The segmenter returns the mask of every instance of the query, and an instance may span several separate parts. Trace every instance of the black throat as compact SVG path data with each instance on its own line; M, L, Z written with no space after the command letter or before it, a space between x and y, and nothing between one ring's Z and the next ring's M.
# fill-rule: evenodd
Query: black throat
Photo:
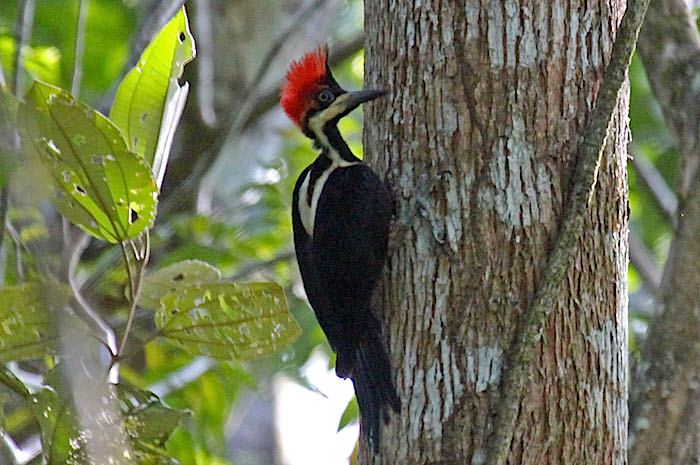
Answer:
M326 137L329 146L327 148L324 140L323 143L315 138L315 146L323 151L320 156L325 156L331 158L335 158L333 152L337 153L341 160L351 163L361 162L362 161L353 154L337 128L337 121L329 121L323 128L323 132Z

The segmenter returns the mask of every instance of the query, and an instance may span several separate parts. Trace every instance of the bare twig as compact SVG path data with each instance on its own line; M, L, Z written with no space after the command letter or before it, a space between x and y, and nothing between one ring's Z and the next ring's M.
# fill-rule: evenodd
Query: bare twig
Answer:
M80 89L82 80L84 51L85 47L85 33L88 10L89 10L89 0L80 0L80 4L76 37L75 55L74 66L74 71L71 89L71 93L77 100L79 97Z
M608 127L618 100L619 91L625 80L638 35L650 0L630 0L619 28L595 107L583 132L579 147L579 155L570 195L565 207L562 223L553 249L541 274L541 278L535 298L531 306L526 312L517 333L517 338L509 353L509 361L501 381L501 397L496 407L493 430L489 439L486 464L494 465L504 465L509 453L523 392L524 383L535 356L537 344L541 338L545 320L556 304L560 286L576 248L578 239L582 231L590 197L595 186L601 156L606 143Z
M634 151L631 162L642 183L646 186L669 221L675 228L677 225L677 213L678 201L675 194L669 187L661 175L650 161L638 151Z
M652 253L646 246L639 236L632 230L629 231L629 245L630 259L631 263L641 278L644 285L653 296L658 297L659 286L661 281L661 271L656 263Z

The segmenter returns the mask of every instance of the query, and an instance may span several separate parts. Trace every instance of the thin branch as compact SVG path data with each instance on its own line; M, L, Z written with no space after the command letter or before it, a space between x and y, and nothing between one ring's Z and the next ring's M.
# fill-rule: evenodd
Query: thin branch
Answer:
M92 237L82 231L73 241L72 247L70 251L68 265L64 272L73 292L74 305L70 305L74 314L83 322L88 326L94 336L108 348L112 356L116 356L117 352L116 337L113 331L91 307L87 301L82 295L80 287L76 282L75 277L75 271L83 253L90 241Z
M0 87L5 88L7 85L7 83L4 70L1 63L0 64Z
M629 244L630 262L641 278L644 285L653 296L658 297L659 287L661 280L661 272L654 258L652 253L646 246L639 236L632 230L629 231Z
M664 119L669 128L675 143L684 160L681 181L678 191L681 196L687 191L695 171L700 163L700 86L689 84L695 82L700 71L700 37L695 19L685 0L656 0L651 3L647 20L641 30L639 41L639 52L654 95L660 105Z
M258 122L260 118L276 106L279 102L280 91L282 83L280 81L277 85L269 89L256 99L256 106L249 111L242 122L241 127L242 130L246 129ZM331 50L331 54L329 58L329 63L332 68L348 59L363 49L365 38L364 32L360 32L345 42L339 44Z
M73 79L71 89L71 93L77 100L79 96L82 79L83 69L83 62L85 46L85 33L88 10L89 10L89 0L80 0L80 3L76 39L74 69Z
M278 56L282 48L288 41L290 37L294 34L306 23L313 13L318 12L321 8L328 0L313 0L298 10L291 20L289 24L278 36L268 49L255 76L251 82L251 86L247 89L246 93L248 96L253 95L269 70L270 66Z
M669 221L675 227L677 227L677 216L678 200L675 194L666 183L664 179L651 162L643 155L636 150L631 158L631 162L642 184L646 186Z
M124 242L120 243L123 257L129 281L130 305L129 314L123 336L119 348L118 354L122 354L126 346L136 310L137 303L141 290L145 269L150 257L150 235L148 229L145 233L145 241L143 249L143 253L139 255L134 248L134 254L137 265L136 276L132 276L131 266L126 247Z
M239 271L227 280L234 281L238 281L244 279L257 272L275 265L278 263L285 262L292 260L295 256L293 251L289 251L276 256L269 260L258 262L243 266Z
M213 34L212 29L211 6L210 0L198 0L195 12L195 23L197 31L197 52L198 56L196 61L198 68L198 82L199 84L197 93L202 121L211 128L215 127L217 122L214 101L214 75L213 52Z
M15 65L14 82L14 92L17 97L20 97L22 93L22 74L23 69L22 56L22 50L28 43L32 34L35 6L35 0L24 0L19 7L22 13L18 15L15 27L15 40L16 48L14 60Z
M5 184L0 192L0 250L2 249L6 230L7 216L9 208L9 185Z
M619 28L595 107L583 132L579 147L579 155L570 195L564 209L563 220L554 247L541 274L541 280L533 303L524 316L514 344L510 349L508 363L500 384L501 396L496 406L494 425L488 444L487 464L491 465L505 465L509 453L521 402L525 379L532 367L537 345L541 338L544 323L556 304L561 284L577 246L578 239L582 231L589 202L595 186L601 157L606 143L608 127L617 104L619 92L625 80L640 29L650 0L630 0Z
M20 98L22 91L21 87L23 67L22 60L22 50L29 41L31 34L33 25L35 4L35 0L26 0L18 6L23 14L19 14L15 26L15 41L16 47L14 60L15 64L14 85L14 95ZM9 181L6 181L0 192L0 249L2 249L4 242L5 230L7 215L9 208ZM13 135L14 139L14 151L19 153L19 139L16 130Z

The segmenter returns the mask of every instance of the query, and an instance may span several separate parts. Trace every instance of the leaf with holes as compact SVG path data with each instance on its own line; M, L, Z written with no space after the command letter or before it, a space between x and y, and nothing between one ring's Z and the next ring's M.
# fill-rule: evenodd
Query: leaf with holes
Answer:
M187 83L181 87L178 83L178 79L182 74L184 65L193 59L196 53L194 39L190 32L185 8L183 6L178 14L162 29L142 54L138 63L127 75L119 86L110 114L110 119L121 129L131 151L142 156L151 166L158 186L160 187L165 171L174 134L184 107L189 87Z
M209 356L221 359L250 359L258 356L270 354L292 343L300 333L300 329L289 312L282 288L274 283L212 283L184 287L161 298L161 304L155 319L160 335L192 354Z
M157 309L160 304L160 299L165 295L191 285L218 282L221 276L219 270L205 262L194 260L186 260L171 265L162 269L146 274L143 281L141 293L138 300L140 306L152 309Z
M158 190L149 168L142 158L128 151L118 128L100 113L76 101L72 96L60 89L37 81L29 90L19 112L19 121L24 131L25 145L34 148L58 186L57 205L63 215L95 237L114 243L134 238L152 225L155 219Z
M49 306L58 307L68 302L70 290L61 286L35 282L5 288L0 291L0 363L40 358L52 352L56 336L53 331L51 314L48 310Z

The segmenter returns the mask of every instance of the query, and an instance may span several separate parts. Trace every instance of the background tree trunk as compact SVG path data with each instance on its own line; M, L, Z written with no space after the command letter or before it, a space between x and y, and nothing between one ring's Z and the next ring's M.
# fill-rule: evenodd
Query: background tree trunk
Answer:
M630 465L697 465L700 460L700 348L698 342L700 335L700 226L700 104L700 86L687 85L700 77L700 35L694 17L683 0L658 0L651 2L644 26L640 34L639 49L650 83L683 161L680 185L676 187L680 202L674 214L676 226L657 298L656 311L651 321L639 363L633 368L630 401Z
M362 463L407 464L484 463L493 405L499 400L499 382L508 350L518 330L520 316L530 304L555 234L575 163L579 135L591 110L626 2L615 0L596 2L579 0L477 2L452 0L411 2L366 0L366 88L387 88L391 95L368 108L365 129L365 157L389 181L396 194L400 218L408 225L390 256L385 280L377 297L390 332L390 348L404 410L383 429L381 453L373 458L363 440ZM508 462L515 464L626 464L627 380L627 229L628 217L626 163L628 91L624 88L610 130L584 232L539 346L536 366L531 369Z

